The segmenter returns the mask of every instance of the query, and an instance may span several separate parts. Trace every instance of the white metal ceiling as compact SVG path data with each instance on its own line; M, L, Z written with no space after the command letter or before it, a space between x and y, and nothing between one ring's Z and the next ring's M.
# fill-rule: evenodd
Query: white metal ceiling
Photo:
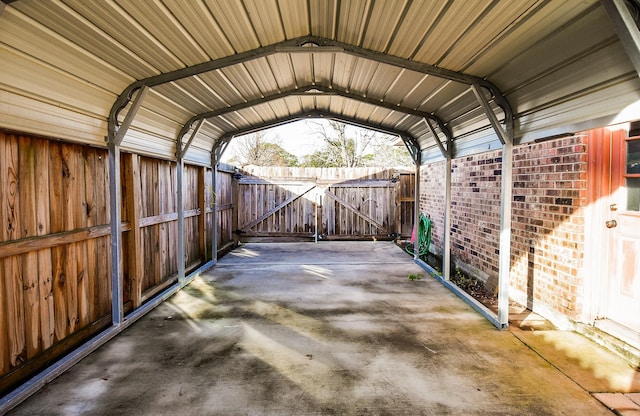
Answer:
M440 154L424 117L441 120L446 126L434 124L438 133L451 132L456 156L498 147L500 143L466 80L485 80L507 99L513 111L515 142L529 141L590 127L640 118L640 79L601 3L594 0L84 0L18 0L0 8L0 127L104 146L110 112L125 90L135 83L211 63L210 69L152 85L124 140L121 148L173 159L179 133L190 133L188 122L210 113L185 156L187 160L208 164L211 150L220 138L293 119L314 116L334 117L415 139L427 157ZM499 118L505 118L497 98L491 102ZM120 123L129 107L118 113ZM319 46L301 45L309 41Z

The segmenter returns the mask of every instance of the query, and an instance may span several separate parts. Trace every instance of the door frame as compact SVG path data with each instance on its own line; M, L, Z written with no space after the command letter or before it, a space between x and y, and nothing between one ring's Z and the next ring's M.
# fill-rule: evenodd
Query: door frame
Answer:
M586 132L588 138L587 205L585 209L585 220L584 303L580 320L620 339L636 348L640 348L640 335L609 318L610 280L602 277L611 273L611 262L616 261L612 245L614 238L611 230L605 226L606 221L617 219L617 212L611 209L612 204L619 203L626 152L626 142L629 138L630 123L620 124Z

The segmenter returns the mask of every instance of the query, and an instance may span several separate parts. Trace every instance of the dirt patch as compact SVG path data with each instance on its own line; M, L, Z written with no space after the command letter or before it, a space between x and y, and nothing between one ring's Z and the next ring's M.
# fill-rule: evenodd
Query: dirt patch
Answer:
M458 267L452 262L450 266L451 274L450 281L496 314L498 310L498 299L496 293L486 288L484 282L476 277L467 273ZM441 275L442 271L442 257L430 253L420 258ZM400 243L399 245L406 250L407 243Z

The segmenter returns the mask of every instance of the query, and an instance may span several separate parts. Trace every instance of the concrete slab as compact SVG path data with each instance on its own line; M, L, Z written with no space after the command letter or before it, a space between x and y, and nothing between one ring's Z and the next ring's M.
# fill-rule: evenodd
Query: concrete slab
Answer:
M217 266L11 412L12 415L128 414L145 415L464 415L611 415L610 411L582 387L511 332L499 331L425 272L391 242L324 242L317 244L248 244L224 257ZM408 274L423 274L422 280L408 281ZM554 344L551 340L541 337L536 342Z
M520 331L513 334L546 359L554 364L560 370L586 390L592 392L618 392L623 393L640 392L640 373L626 361L577 333L566 331L540 331L530 332Z
M640 408L637 403L633 401L625 395L621 393L594 393L594 396L606 406L620 415L640 415Z

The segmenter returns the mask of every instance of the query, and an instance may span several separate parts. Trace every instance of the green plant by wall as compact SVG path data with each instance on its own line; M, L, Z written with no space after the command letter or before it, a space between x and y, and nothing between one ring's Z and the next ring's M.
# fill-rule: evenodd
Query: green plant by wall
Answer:
M421 280L423 276L419 273L413 274L415 273L412 273L408 275L408 280L411 281Z

